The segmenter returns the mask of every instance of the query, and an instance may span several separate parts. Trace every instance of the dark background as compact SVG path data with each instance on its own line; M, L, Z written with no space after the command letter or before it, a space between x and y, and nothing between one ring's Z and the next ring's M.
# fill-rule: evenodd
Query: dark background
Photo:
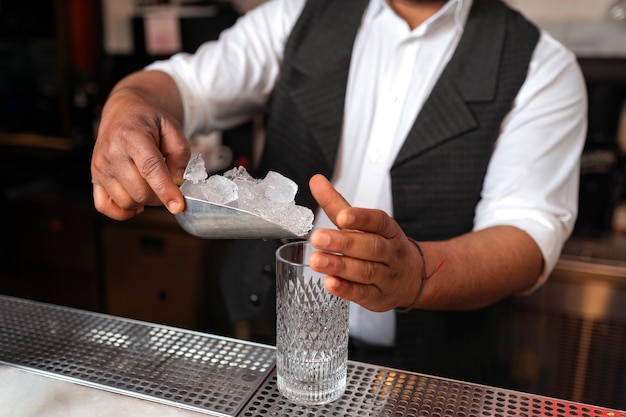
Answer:
M35 2L0 0L0 294L3 294L224 335L246 338L247 324L227 322L215 276L228 241L204 241L185 234L169 213L157 207L128 222L111 221L93 210L89 164L101 107L113 84L127 74L165 56L150 56L145 49L141 15L132 19L134 50L129 54L108 54L103 47L102 4L97 0L49 0ZM580 311L546 309L538 300L553 288L548 286L522 304L513 300L503 306L501 343L494 348L495 385L626 410L626 318L593 319L588 372L584 387L575 387L573 374L578 368L581 336L590 324ZM618 121L626 93L626 62L623 58L580 59L589 91L589 131L583 157L580 187L580 214L572 242L566 249L588 254L590 248L626 265L624 234L616 234L610 226L616 205L624 199L624 156L617 144ZM219 8L215 17L181 18L182 48L192 53L202 41L215 38L240 15L226 2L197 1L194 5ZM225 133L222 140L239 157L251 159L253 129L249 123ZM574 278L555 276L550 282L587 291L585 285L599 278L588 272ZM625 295L624 278L615 290L615 298Z

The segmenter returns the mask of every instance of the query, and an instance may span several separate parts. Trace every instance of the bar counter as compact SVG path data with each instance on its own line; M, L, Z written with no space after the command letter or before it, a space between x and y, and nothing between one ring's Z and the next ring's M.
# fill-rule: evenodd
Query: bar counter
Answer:
M276 388L274 347L233 339L0 295L0 417L92 415L96 416L153 415L177 417L206 415L215 416L432 416L480 417L530 416L573 417L626 417L626 412L514 391L349 361L347 389L342 398L328 405L311 407L299 406L284 399Z

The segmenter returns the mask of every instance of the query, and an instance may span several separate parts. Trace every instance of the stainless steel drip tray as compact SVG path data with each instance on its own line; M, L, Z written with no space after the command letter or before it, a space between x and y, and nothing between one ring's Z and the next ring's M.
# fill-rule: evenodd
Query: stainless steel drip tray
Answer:
M319 406L298 406L284 399L277 390L275 370L248 405L242 411L240 415L245 417L274 416L286 417L297 416L340 416L344 417L357 416L378 417L382 416L405 417L617 417L626 417L626 411L619 411L509 390L377 366L354 362L349 362L347 388L343 397L330 404Z
M346 393L334 403L315 407L298 406L286 400L276 389L275 352L272 347L168 327L13 298L0 295L0 363L80 384L216 416L282 416L347 416L520 417L626 417L626 412L463 382L349 361Z
M0 296L0 362L68 381L218 416L235 416L248 401L274 367L275 355L273 348L200 333L34 302Z

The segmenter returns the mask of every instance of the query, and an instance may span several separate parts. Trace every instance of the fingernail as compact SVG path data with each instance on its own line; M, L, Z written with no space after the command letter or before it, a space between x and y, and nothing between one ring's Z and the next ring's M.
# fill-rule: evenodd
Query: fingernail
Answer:
M338 216L339 218L337 219L339 223L341 223L342 226L347 227L351 225L355 222L356 217L352 214L351 213L341 212Z
M167 203L167 207L169 211L173 214L176 214L183 210L179 202L174 200Z
M319 268L324 268L329 265L329 260L327 256L322 254L323 253L319 253L317 260L316 266Z
M315 237L315 244L317 247L322 248L327 247L330 243L330 236L328 233L322 232L318 232Z
M335 277L327 276L324 281L324 285L326 289L332 292L334 292L340 289L341 285L341 284L340 280L336 279Z

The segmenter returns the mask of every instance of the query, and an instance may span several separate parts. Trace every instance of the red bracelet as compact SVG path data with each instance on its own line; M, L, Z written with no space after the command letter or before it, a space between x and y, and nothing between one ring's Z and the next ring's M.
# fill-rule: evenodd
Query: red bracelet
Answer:
M408 307L404 308L396 308L395 311L397 312L406 313L412 310L417 304L422 294L427 281L438 272L443 265L445 261L444 260L428 274L426 272L426 259L423 251L419 244L414 238L408 237L409 241L415 244L419 252L422 259L423 264L423 268L421 274L421 281L420 288L414 300Z

